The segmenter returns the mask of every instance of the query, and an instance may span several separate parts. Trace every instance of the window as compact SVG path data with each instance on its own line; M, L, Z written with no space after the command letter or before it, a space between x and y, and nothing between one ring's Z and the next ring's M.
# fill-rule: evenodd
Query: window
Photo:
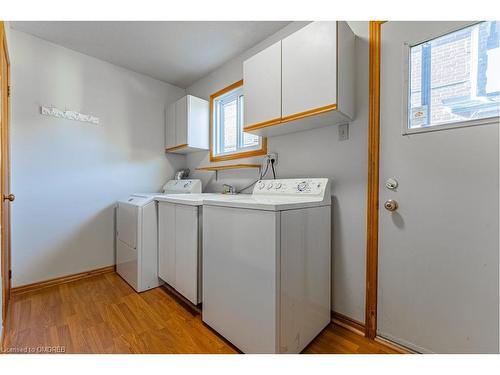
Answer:
M244 106L243 81L240 81L212 95L210 99L211 117L211 161L220 161L262 155L267 152L267 144L266 139L259 136L243 132L243 116Z
M407 120L407 133L435 130L473 124L490 120L497 121L500 114L500 21L492 21L479 23L428 41L409 47L409 62Z

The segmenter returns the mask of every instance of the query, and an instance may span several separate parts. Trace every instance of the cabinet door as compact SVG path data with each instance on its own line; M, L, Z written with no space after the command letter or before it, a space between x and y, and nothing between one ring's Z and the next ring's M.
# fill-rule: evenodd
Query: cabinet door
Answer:
M329 105L336 104L337 71L336 22L313 22L305 27L282 40L282 116L285 117Z
M247 127L261 122L275 120L281 118L281 40L245 61L243 65L244 84L243 88L244 92L244 126Z
M177 205L175 217L176 236L175 247L176 251L175 256L175 272L176 276L175 285L176 290L194 304L198 304L198 208L194 206Z
M159 277L173 287L175 287L175 276L176 278L175 265L176 260L175 255L176 230L175 221L175 206L176 205L164 202L159 202L158 230L159 228L158 237L159 241L158 246L158 264L159 262L158 271Z
M188 95L188 109L187 114L188 118L187 133L189 147L194 147L200 149L209 149L209 105L207 101L190 95Z
M175 111L176 104L175 102L168 105L166 109L166 113L165 136L165 144L166 148L168 148L176 146L175 131L176 114Z
M175 126L176 142L176 146L188 144L188 132L187 128L188 122L188 98L189 97L185 96L178 100L175 105Z

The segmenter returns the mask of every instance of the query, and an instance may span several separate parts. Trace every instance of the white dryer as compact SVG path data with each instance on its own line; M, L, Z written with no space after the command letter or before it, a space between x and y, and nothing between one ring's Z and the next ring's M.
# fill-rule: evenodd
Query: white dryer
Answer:
M201 193L201 180L170 180L164 186L161 193L139 193L131 195L128 199L118 201L116 217L116 269L118 274L137 291L141 292L158 286L163 283L158 277L158 215L155 197L168 194L191 193Z
M203 302L202 320L245 353L299 353L330 323L331 273L331 201L329 181L325 178L262 180L255 185L252 195L222 200L204 200L203 227Z

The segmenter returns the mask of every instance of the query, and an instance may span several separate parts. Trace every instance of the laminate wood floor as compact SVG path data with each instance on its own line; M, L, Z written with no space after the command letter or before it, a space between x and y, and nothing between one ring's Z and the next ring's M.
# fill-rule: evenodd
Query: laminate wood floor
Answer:
M181 302L162 287L138 294L114 272L93 277L14 296L11 300L7 319L4 349L7 353L26 352L43 352L52 351L70 353L207 353L217 354L237 353L237 350L202 322L199 314ZM377 353L384 354L395 353L392 349L351 332L331 323L304 351L304 353L366 353Z

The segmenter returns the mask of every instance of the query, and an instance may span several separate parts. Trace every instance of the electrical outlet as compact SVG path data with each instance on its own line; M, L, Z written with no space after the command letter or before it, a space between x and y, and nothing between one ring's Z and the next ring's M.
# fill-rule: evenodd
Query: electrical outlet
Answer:
M341 141L348 140L349 138L349 124L340 124L338 127L338 140Z
M276 153L269 153L265 155L266 159L270 159L268 160L274 159L274 165L277 165L278 163L278 154Z

